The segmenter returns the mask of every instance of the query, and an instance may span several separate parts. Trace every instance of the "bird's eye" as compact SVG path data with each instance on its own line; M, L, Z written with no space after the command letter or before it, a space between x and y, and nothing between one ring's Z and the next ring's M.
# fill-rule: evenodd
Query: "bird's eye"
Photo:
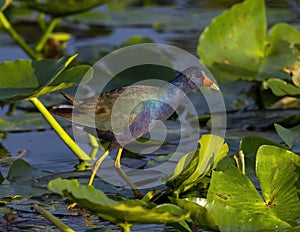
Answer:
M195 77L197 78L201 78L203 76L199 73L196 73Z

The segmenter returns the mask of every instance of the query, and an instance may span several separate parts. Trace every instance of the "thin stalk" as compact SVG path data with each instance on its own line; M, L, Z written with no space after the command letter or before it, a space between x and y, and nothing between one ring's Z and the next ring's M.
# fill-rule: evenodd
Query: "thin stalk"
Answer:
M90 134L88 134L88 137L90 141L91 147L92 145L92 151L91 149L90 155L91 159L95 160L98 152L99 150L99 145L98 141L96 137Z
M50 23L46 29L47 30L44 30L43 34L38 42L35 47L34 50L38 52L41 52L51 33L52 33L56 26L61 20L61 18L55 18L53 19L52 19Z
M122 229L122 232L130 232L131 230L131 225L123 223L119 225Z
M94 160L95 160L98 153L99 152L99 148L97 147L93 147L90 153L90 158Z
M9 33L16 43L18 43L20 46L32 59L37 60L43 58L38 54L30 47L28 45L18 34L14 29L7 19L3 12L0 12L0 22L3 26L5 30Z
M243 174L246 174L245 167L245 160L244 156L245 158L243 151L241 150L238 155L239 155L239 158L241 162L241 170Z
M39 205L34 205L31 207L40 213L40 214L50 221L57 227L62 231L65 232L73 232L75 231L66 225L60 220L53 215L49 212L41 207L37 206Z
M134 197L140 199L143 197L143 194L139 191L137 187L131 180L124 171L121 167L117 167L115 168L118 173L130 187L134 194Z
M99 145L98 141L96 137L90 134L88 134L88 137L90 141L91 146L94 148L99 148Z
M43 116L52 127L54 130L58 135L64 142L74 153L79 159L84 160L91 160L91 159L75 142L65 131L55 119L42 103L38 98L34 97L35 98L30 98L30 100L37 108Z

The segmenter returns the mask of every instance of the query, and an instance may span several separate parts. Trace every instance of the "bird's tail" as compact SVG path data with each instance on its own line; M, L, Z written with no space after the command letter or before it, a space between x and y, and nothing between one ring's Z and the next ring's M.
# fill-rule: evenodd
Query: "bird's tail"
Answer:
M56 115L60 116L69 120L72 120L72 114L74 107L75 106L72 106L78 102L74 99L74 97L70 95L63 92L61 92L64 97L65 97L67 101L71 103L72 105L61 105L53 106L52 110L51 108L51 113L55 114Z
M54 106L51 110L50 112L56 115L60 116L69 120L72 120L72 117L73 107L69 105L60 105L58 106Z

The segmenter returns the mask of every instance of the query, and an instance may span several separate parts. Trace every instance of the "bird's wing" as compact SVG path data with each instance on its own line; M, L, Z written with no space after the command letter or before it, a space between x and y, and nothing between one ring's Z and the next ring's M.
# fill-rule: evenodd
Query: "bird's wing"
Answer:
M81 103L77 105L74 105L73 114L73 121L81 125L89 127L96 127L102 131L111 131L122 130L126 126L130 125L134 122L137 115L144 109L146 102L156 97L159 92L159 87L151 86L133 85L126 87L122 88L103 93L98 96L95 96L85 100Z

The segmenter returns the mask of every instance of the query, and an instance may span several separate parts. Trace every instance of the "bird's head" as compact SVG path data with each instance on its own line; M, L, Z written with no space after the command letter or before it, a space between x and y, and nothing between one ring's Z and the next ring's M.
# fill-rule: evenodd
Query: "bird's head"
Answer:
M199 67L193 66L190 67L183 71L183 73L187 78L188 79L187 81L190 86L191 84L192 89L196 89L202 87L202 86L211 88L219 91L220 90L218 86L212 81L204 70Z

